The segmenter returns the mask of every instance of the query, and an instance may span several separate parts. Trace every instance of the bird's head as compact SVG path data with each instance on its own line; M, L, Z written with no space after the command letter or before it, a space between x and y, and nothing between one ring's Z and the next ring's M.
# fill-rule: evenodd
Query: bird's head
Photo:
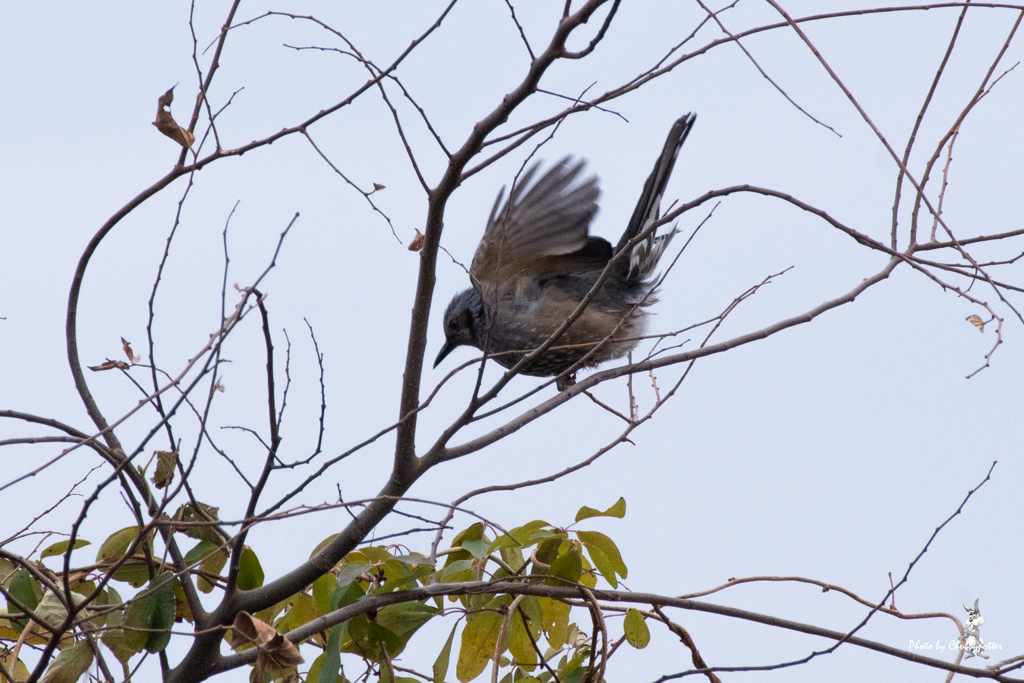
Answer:
M443 316L444 328L446 340L444 345L437 356L433 367L437 367L443 359L457 347L463 345L469 345L480 348L482 343L485 322L483 308L483 302L479 291L474 288L469 288L455 296L449 304Z

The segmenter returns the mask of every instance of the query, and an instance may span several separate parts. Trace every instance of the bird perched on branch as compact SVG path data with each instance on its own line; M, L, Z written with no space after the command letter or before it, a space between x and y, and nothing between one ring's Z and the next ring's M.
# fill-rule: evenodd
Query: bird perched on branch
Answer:
M674 123L625 231L614 249L606 239L588 235L589 224L598 211L599 188L596 176L578 183L586 162L566 157L534 182L540 164L533 164L515 184L503 205L504 187L499 193L470 268L471 287L453 297L443 316L446 340L434 363L435 368L456 346L469 345L478 348L505 368L512 368L530 352L542 346L570 318L587 295L593 294L586 308L545 351L519 369L523 374L537 376L561 375L556 386L561 390L574 383L574 369L592 367L627 354L644 334L646 308L657 300L652 273L677 229L656 236L654 229L636 241L659 217L660 202L678 154L695 121L695 114L687 114ZM594 290L608 263L625 248L631 250L612 264L604 282Z

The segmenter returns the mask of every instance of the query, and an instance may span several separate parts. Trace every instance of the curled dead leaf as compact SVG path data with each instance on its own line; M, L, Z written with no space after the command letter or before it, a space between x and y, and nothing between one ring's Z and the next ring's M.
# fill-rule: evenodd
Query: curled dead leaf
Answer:
M173 87L158 99L158 110L156 120L153 124L160 132L174 140L184 147L190 149L195 140L194 134L182 128L176 123L171 114L165 107L169 107L173 99Z
M261 673L258 680L262 679L262 672L271 672L284 670L296 666L304 661L295 645L284 635L278 633L276 629L267 623L245 612L240 612L235 618L232 626L231 647L236 650L247 645L256 645L260 651L257 657L257 668Z
M416 234L413 239L409 242L408 248L410 251L417 252L421 250L423 246L424 240L424 235L416 228Z
M966 318L967 322L968 322L975 326L980 332L984 332L985 323L980 316L973 314Z
M383 185L378 183L373 183L374 192L380 191L386 189L386 186Z
M130 368L130 364L117 360L109 360L97 366L88 366L91 371L103 371L113 369L117 369L126 370Z
M141 358L140 356L134 354L129 342L122 337L121 340L124 352L128 358L129 362L133 364L137 363Z
M170 484L173 479L175 468L178 458L178 454L177 450L170 452L157 450L154 454L157 456L157 465L156 470L151 480L157 489L165 488Z

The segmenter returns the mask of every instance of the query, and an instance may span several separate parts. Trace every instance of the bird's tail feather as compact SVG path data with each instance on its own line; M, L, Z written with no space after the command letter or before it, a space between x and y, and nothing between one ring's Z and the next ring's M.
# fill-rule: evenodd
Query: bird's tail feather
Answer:
M646 181L640 198L625 231L616 247L615 254L622 250L627 243L645 230L660 217L660 203L680 149L695 122L696 114L689 113L677 120L670 131L662 151L650 175ZM643 241L635 245L628 261L628 266L624 262L621 268L626 271L626 279L637 279L645 277L657 266L658 261L677 230L674 226L670 232L662 235L651 234Z

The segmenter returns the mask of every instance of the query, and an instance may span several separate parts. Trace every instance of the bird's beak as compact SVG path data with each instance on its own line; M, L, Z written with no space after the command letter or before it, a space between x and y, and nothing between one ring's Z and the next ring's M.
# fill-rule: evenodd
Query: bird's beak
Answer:
M449 340L447 340L437 356L432 368L435 368L441 363L443 359L453 351L458 345Z

